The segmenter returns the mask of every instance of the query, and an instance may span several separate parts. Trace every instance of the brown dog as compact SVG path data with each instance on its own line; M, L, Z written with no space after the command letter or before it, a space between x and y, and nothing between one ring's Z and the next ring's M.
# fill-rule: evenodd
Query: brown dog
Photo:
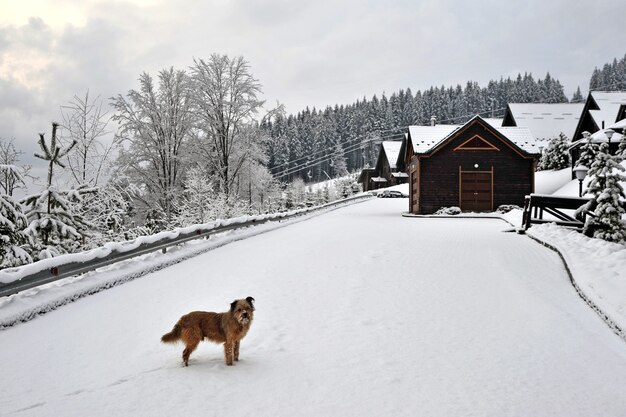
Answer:
M200 341L206 337L210 341L224 344L225 363L230 366L239 359L240 340L247 334L253 319L254 303L254 297L247 297L246 299L236 300L231 303L231 309L227 312L221 313L197 311L182 316L170 332L162 336L161 341L165 343L174 343L181 339L186 345L182 355L184 365L188 366L189 355L197 348Z

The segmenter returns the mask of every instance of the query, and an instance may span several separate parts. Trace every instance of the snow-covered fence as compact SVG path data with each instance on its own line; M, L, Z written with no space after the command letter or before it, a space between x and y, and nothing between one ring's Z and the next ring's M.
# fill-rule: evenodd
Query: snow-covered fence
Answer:
M370 199L372 195L366 193L314 207L282 213L254 216L246 216L178 229L149 236L143 236L131 241L109 243L99 248L84 252L73 254L69 254L43 260L19 267L0 270L0 297L6 296L61 279L77 275L125 260L159 250L165 251L168 247L175 246L196 239L207 238L215 234L262 224L269 222L278 222L325 209L331 209L346 204Z

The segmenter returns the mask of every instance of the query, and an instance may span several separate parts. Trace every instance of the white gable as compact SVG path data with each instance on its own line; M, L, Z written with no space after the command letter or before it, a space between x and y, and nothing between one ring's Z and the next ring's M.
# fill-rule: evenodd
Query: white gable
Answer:
M626 105L626 92L601 92L597 91L595 92L591 92L591 95L598 106L600 110L589 110L589 112L599 129L607 128L617 121L618 112L621 105ZM604 121L605 127L601 126Z
M396 164L402 143L401 141L383 141L382 143L389 165L391 169L396 169Z

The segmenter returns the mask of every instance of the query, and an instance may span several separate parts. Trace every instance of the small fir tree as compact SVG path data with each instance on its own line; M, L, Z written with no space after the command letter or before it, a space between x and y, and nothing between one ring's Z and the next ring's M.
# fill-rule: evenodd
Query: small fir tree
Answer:
M579 158L576 162L576 166L584 166L590 168L596 158L598 151L598 146L592 143L591 139L591 135L587 132L583 132L583 136L586 141L580 148L580 154Z
M538 168L541 170L558 170L570 167L570 156L568 146L568 138L562 133L560 133L558 138L550 140L548 147L543 154L539 163Z
M4 193L0 193L0 268L18 266L32 262L32 258L25 248L29 245L30 241L28 236L23 232L27 225L27 220L23 213L20 205L9 195ZM19 172L10 165L0 165L0 174L5 175L14 175L17 179L21 178Z
M625 171L620 162L623 158L610 155L608 151L608 145L604 142L600 147L595 161L591 166L588 174L592 178L586 191L594 197L587 208L595 206L592 216L589 216L584 230L585 234L612 242L626 242L626 224L622 218L625 212L619 201L626 199L623 188L619 183L626 181L626 176L620 173Z
M74 251L79 247L91 226L79 212L79 207L85 194L95 192L95 189L82 186L69 190L58 190L52 185L54 165L65 168L60 159L66 155L72 149L76 142L63 150L57 144L57 129L59 125L53 122L52 127L52 136L50 145L46 144L43 133L40 134L39 144L43 153L34 156L49 162L47 186L42 193L26 197L21 202L28 207L25 214L29 223L25 232L34 239L36 248L40 251L38 258L45 258L62 253Z
M573 95L571 102L573 103L577 103L585 101L584 100L580 88L580 86L578 86L578 87L574 94Z

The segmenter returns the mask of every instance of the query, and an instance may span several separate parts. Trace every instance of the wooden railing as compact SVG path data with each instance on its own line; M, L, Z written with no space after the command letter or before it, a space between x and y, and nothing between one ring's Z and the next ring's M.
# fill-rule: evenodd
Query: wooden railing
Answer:
M587 211L580 208L592 200L588 198L572 197L560 197L549 195L532 194L525 197L525 201L522 222L522 229L527 230L532 224L553 223L581 231L585 224L587 216L591 214Z

